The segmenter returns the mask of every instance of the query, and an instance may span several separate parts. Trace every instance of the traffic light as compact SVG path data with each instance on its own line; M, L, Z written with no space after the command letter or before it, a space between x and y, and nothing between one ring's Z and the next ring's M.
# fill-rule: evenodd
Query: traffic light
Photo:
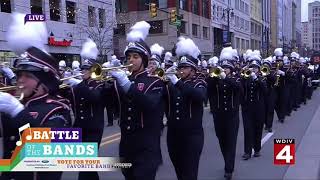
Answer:
M151 3L149 7L150 16L153 18L157 16L157 8L155 3Z
M173 23L177 21L177 14L175 9L173 10L171 10L170 13L170 23Z

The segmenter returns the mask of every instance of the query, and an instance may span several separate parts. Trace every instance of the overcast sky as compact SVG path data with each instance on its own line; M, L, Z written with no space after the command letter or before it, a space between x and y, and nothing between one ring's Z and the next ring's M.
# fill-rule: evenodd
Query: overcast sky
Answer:
M302 22L307 21L308 19L308 4L309 2L320 1L318 0L301 0L301 7L302 5L301 10L301 14L302 12L301 17Z

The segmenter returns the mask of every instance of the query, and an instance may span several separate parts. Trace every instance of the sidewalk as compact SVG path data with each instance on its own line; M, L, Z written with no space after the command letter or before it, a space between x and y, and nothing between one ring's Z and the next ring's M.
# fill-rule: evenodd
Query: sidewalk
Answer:
M320 179L320 173L319 175L320 169L320 106L319 106L310 123L307 130L300 143L298 147L296 147L296 160L295 165L289 167L283 179L286 180L316 180ZM319 93L317 90L313 93Z

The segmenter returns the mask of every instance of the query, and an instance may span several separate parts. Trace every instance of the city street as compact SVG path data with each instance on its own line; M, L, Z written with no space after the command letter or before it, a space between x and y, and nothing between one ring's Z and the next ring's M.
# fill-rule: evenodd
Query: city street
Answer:
M289 166L277 166L273 164L273 138L294 138L295 140L296 149L298 149L302 138L304 135L319 106L320 96L319 90L316 90L313 95L312 100L309 100L306 105L302 105L297 112L293 112L290 117L286 119L284 124L278 123L276 115L274 121L272 134L264 132L262 142L263 146L261 152L262 156L257 158L252 158L247 161L243 161L241 158L243 151L244 142L243 133L242 118L241 118L238 138L236 160L234 179L283 179L285 176ZM208 108L205 108L205 111L203 119L203 125L205 133L205 142L200 162L199 173L199 180L218 180L223 179L224 169L224 165L222 155L219 148L218 141L215 135L214 129L213 120ZM104 137L100 149L100 156L118 156L118 147L120 138L119 127L115 125L112 127L105 127ZM164 163L160 167L157 174L157 180L172 180L176 179L175 173L167 151L166 138L166 131L164 131L161 141L162 154ZM100 179L107 180L111 180L124 179L120 171L115 172L104 172L100 173ZM77 180L77 173L67 172L63 176L63 180ZM296 166L303 161L298 155L296 158Z

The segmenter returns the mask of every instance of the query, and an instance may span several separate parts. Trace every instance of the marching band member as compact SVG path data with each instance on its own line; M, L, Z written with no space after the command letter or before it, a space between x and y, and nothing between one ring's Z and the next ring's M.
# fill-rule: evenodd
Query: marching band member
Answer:
M266 83L264 79L259 75L259 70L261 62L261 56L257 53L253 53L248 57L249 63L248 68L249 74L247 78L242 78L242 85L244 89L244 97L241 104L244 130L244 155L241 157L245 160L251 159L252 149L254 149L254 157L260 157L262 131L264 119L260 116L264 114L264 98L266 91Z
M83 60L82 64L80 67L83 75L82 77L83 81L78 81L77 84L70 87L69 91L65 92L65 97L70 97L70 101L72 102L72 106L75 117L74 127L82 128L82 138L83 142L96 142L99 148L100 143L102 138L104 127L104 112L105 102L101 101L103 94L103 83L100 82L91 78L91 74L90 69L95 62L98 55L98 50L96 44L90 39L86 39L88 40L84 43L80 54ZM99 179L98 172L79 172L78 180L91 179ZM67 80L68 85L69 80Z
M109 72L116 80L113 85L109 85L107 89L109 101L114 97L119 107L120 115L120 121L121 137L119 149L119 155L124 162L132 163L132 167L127 169L122 169L123 174L127 180L150 180L155 179L156 173L161 161L161 153L160 144L161 128L163 123L162 116L164 112L165 88L165 84L159 77L155 76L149 75L146 69L151 55L150 49L144 41L149 32L150 26L147 22L141 21L132 26L127 36L129 43L124 52L128 63L132 65L129 69L132 74L128 77L125 71L120 69Z
M284 123L284 121L286 114L286 110L287 104L289 97L288 89L286 86L285 74L285 70L283 66L284 65L282 48L276 48L274 52L275 57L276 61L276 84L275 82L276 89L276 93L277 93L276 97L277 97L275 109L276 112L280 123Z
M271 71L272 67L272 57L269 57L262 61L263 66L264 66L269 69L269 74L266 74L265 79L266 77L266 81L267 89L264 101L265 103L265 113L264 118L265 128L268 132L272 132L272 128L274 115L275 104L276 98L275 85L274 87L276 80L276 73L275 71Z
M18 55L23 54L16 64L17 74L17 86L23 86L17 92L24 94L24 98L21 102L10 94L0 92L0 111L9 116L9 119L2 119L4 130L4 159L10 159L19 139L18 128L28 123L33 127L55 127L59 128L66 127L70 127L71 123L70 110L66 100L56 96L60 81L59 67L56 60L44 50L44 46L46 39L47 31L44 23L28 23L24 24L24 19L25 15L16 13L14 16L13 22L10 26L8 32L8 43L12 50ZM11 179L22 180L39 179L54 180L61 179L62 172L3 172L0 179Z
M167 69L171 67L172 65L173 67L174 61L172 59L172 53L170 52L166 52L165 55L164 59L165 67L164 69Z
M178 42L176 45L176 53L180 61L178 65L179 78L175 75L176 67L173 66L165 71L170 82L168 86L169 106L167 116L168 121L167 144L170 158L176 171L177 179L182 180L188 179L191 180L196 180L198 176L198 169L200 157L202 150L204 141L204 137L202 125L203 109L203 101L205 97L206 89L206 83L202 80L196 78L197 65L199 60L198 56L201 52L191 39L187 39L180 37Z
M234 69L234 61L236 61L232 55L231 49L224 48L221 53L220 57L221 67L215 67L220 69L221 74L216 74L216 77L207 77L208 88L207 90L210 101L210 107L212 108L212 112L214 124L216 135L219 141L220 149L222 153L225 163L225 175L224 175L226 179L231 179L234 169L236 150L237 139L239 124L239 113L240 97L243 90L239 79L233 75Z
M81 74L81 70L79 61L76 61L76 60L72 62L72 75L77 76L75 78L79 80L82 80L82 76L79 74Z
M155 74L156 69L161 68L160 65L161 67L162 59L162 54L164 50L163 46L162 48L158 43L154 44L150 47L151 52L151 56L148 63L148 68L149 74L153 75L157 75Z

